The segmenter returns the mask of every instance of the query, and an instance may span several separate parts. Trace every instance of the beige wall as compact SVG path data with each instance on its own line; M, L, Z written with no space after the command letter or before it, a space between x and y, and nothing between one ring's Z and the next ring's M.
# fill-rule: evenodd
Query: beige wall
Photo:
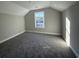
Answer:
M61 13L51 8L43 8L45 9L34 10L30 11L25 17L26 32L27 31L38 32L42 32L45 33L43 32L47 33L60 34L61 34ZM45 18L44 16L45 20L45 28L39 29L35 28L35 22L34 24L35 20L34 17L34 13L38 11L44 11L45 13Z
M17 34L18 33L20 33L24 31L25 30L24 21L24 17L20 16L11 15L5 14L0 14L0 42L4 41L13 36Z
M70 46L78 57L79 57L79 1L78 3L74 5L68 9L63 12L63 36L65 39L66 29L66 18L68 18L70 22ZM67 40L67 39L66 38L66 40Z

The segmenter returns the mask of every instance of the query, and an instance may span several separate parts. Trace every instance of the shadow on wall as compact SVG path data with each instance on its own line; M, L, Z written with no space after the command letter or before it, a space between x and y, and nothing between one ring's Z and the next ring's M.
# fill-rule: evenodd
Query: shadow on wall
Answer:
M70 45L70 21L68 17L66 17L66 42L69 47Z

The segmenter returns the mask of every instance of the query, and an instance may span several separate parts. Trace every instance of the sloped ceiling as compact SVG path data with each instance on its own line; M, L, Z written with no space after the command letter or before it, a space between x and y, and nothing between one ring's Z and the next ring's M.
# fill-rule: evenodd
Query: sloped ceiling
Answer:
M0 1L0 13L3 13L15 15L25 15L29 10L18 5L11 2L6 1L8 2Z
M53 1L55 2L50 2L50 6L55 9L61 11L65 10L76 3L78 1L60 1L62 2L58 1Z
M4 13L8 14L17 15L23 16L27 14L30 10L33 10L42 8L51 7L57 10L62 12L64 10L68 8L72 5L76 3L76 1L0 1L0 13Z

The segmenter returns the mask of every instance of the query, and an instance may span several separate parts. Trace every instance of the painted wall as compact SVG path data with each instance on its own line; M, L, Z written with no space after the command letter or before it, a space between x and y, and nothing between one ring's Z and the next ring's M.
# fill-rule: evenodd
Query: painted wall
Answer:
M17 34L18 33L20 33L24 31L25 30L24 21L24 17L22 16L18 16L5 14L0 14L0 42L4 41L9 38Z
M75 53L76 53L76 54L79 58L79 2L77 3L68 9L63 12L63 36L65 39L66 35L65 37L66 31L66 18L69 19L70 23L70 45ZM66 38L66 40L67 40L67 39Z
M28 13L25 17L25 19L26 31L35 32L48 33L59 34L60 36L61 32L61 13L58 11L51 8L42 8L44 9L33 10ZM45 17L45 28L38 28L40 29L36 28L35 27L35 22L34 13L37 12L40 11L44 11L45 15L44 19Z

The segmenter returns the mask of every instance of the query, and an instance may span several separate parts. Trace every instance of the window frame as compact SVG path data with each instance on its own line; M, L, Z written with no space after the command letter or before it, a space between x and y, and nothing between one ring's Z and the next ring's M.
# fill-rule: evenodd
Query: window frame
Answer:
M35 23L35 28L45 28L45 17L44 19L45 15L45 12L43 11L38 11L34 13L34 17ZM41 16L43 19L42 18L43 23L39 23L43 25L44 26L40 26L40 27L36 25L37 23L36 24L37 19L36 21L37 16L36 18L36 13L41 13L39 12L43 12L43 17ZM39 15L39 17L40 17L40 16Z

